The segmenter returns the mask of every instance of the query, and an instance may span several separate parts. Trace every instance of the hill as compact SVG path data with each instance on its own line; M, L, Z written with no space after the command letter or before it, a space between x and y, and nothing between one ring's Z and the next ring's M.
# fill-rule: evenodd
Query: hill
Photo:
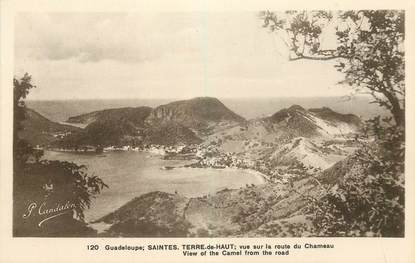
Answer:
M211 135L207 141L209 142L216 141L220 141L222 145L233 145L235 149L231 147L226 147L228 151L237 152L246 151L248 146L250 149L253 144L261 147L265 144L284 144L295 138L300 137L321 141L339 139L343 140L355 134L359 131L361 124L360 118L352 114L343 114L335 112L328 108L311 109L307 110L298 105L294 105L288 108L283 109L270 116L251 120L244 124L226 129Z
M82 145L99 145L103 146L112 145L119 145L129 139L127 143L134 144L134 140L142 134L145 127L144 119L148 116L152 109L149 107L127 107L125 108L110 109L93 112L72 117L67 120L68 123L85 124L87 125L84 129L70 135L57 144L60 146L69 147L74 147Z
M294 138L301 137L327 140L337 138L343 138L356 133L360 129L361 122L359 118L352 114L343 114L335 112L328 108L311 109L307 110L298 105L294 105L290 107L279 111L270 116L249 121L246 125L242 125L238 128L230 129L220 135L238 140L255 140L260 142L273 143L285 143Z
M270 175L288 173L287 169L303 166L324 169L329 167L354 151L356 145L353 140L361 125L360 120L357 116L350 114L343 114L335 112L327 108L323 108L307 110L297 105L281 110L270 116L258 119L251 120L245 125L236 126L210 135L204 143L207 147L214 146L218 153L216 158L227 153L231 153L241 159L260 162L261 171ZM276 172L281 168L281 172Z
M190 224L185 220L183 213L188 199L182 196L160 192L152 192L141 196L132 200L120 208L97 221L98 222L104 222L108 224L113 224L107 233L111 236L149 237L152 236L167 237L186 236Z
M252 152L252 148L264 147L264 143L279 144L284 144L297 137L313 139L317 138L327 140L347 136L358 131L360 124L360 119L355 115L338 113L326 107L306 110L300 106L296 105L283 109L268 117L248 121L230 110L216 98L202 97L188 100L182 100L159 106L153 109L149 107L130 107L97 111L68 118L67 122L87 125L83 131L69 137L64 144L71 145L83 144L94 145L119 145L160 144L164 145L185 144L192 144L204 142L220 141L219 145L224 151L233 152Z
M51 121L32 109L26 107L26 119L22 123L23 129L19 132L19 136L27 141L32 145L47 145L62 138L80 130L79 128L68 125L64 125L56 122Z
M149 115L152 109L153 108L147 107L125 107L123 108L107 109L99 111L96 111L71 117L70 116L66 122L70 123L83 124L88 125L92 123L97 121L102 122L108 121L112 122L120 120L127 120L137 125L144 126L144 121Z
M229 109L221 102L217 98L203 97L194 98L194 99L178 101L156 107L151 113L146 121L150 124L160 124L168 122L174 122L196 131L204 133L208 133L210 129L214 129L214 126L225 126L245 123L246 120Z
M227 129L228 127L238 125L246 122L244 119L230 110L217 99L213 98L194 98L194 99L178 101L163 105L153 109L149 107L131 107L102 110L71 117L66 121L69 123L86 125L85 129L66 138L59 145L64 146L91 145L101 145L101 146L130 144L128 145L153 144L167 145L184 144L196 144L203 141L199 137L208 134L214 130Z
M350 125L355 125L353 126L358 127L362 124L360 118L353 114L343 114L336 112L331 109L327 107L324 107L320 108L312 108L308 110L310 112L322 119L331 122L342 122L346 123Z
M303 137L297 137L288 142L277 147L276 148L269 157L269 161L280 166L288 166L299 162L308 167L326 169L334 164L338 161L345 158L349 154L346 150L335 145L325 146L319 143Z
M107 146L114 145L131 145L152 144L168 145L183 144L193 144L201 141L191 130L178 123L172 122L168 122L157 124L150 124L145 121L153 110L149 107L125 107L127 108L109 109L101 111L97 111L69 118L67 122L88 124L83 130L73 134L60 142L60 146L73 147L81 145Z
M170 145L179 145L183 144L187 145L192 144L198 144L203 141L190 129L178 123L172 122L167 122L165 123L153 125L149 127L145 130L145 135L143 140L144 144Z
M319 137L323 136L326 137L334 137L348 135L357 132L360 125L360 119L356 116L352 114L344 114L338 113L326 107L307 110L298 105L294 105L286 109L281 110L269 117L264 118L263 121L267 128L276 131L284 132L289 137Z

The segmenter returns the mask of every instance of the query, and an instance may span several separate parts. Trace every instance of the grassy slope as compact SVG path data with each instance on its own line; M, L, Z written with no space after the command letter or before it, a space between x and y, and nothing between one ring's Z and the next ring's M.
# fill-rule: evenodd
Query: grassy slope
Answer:
M79 128L68 125L58 124L60 123L53 122L44 117L40 114L33 110L27 107L26 112L26 119L22 122L23 130L19 134L23 139L27 140L30 144L35 145L46 145L57 140L53 135L53 134L69 132L76 132L80 130Z

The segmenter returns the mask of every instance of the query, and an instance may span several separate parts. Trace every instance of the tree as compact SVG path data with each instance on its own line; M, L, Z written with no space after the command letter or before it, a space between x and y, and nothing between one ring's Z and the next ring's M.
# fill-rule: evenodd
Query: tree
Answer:
M319 185L323 192L317 198L308 196L312 200L307 204L308 212L312 215L313 235L324 236L379 236L400 237L404 235L405 175L405 105L404 22L404 12L388 10L360 10L335 12L317 11L290 11L279 13L265 11L260 14L265 26L280 36L288 48L289 61L313 60L320 61L336 60L336 69L344 74L345 78L341 83L347 84L359 92L368 93L374 98L373 102L390 111L392 117L381 119L379 116L367 121L362 133L356 139L360 144L355 153L348 157L347 168L343 174L336 171L337 181L333 184L327 183ZM330 38L331 33L334 40L334 48L329 47L322 39Z
M363 134L370 132L370 136L374 138L376 143L363 143L354 154L349 157L349 161L352 165L348 166L344 176L341 172L337 172L338 180L334 185L324 185L323 195L309 203L309 211L312 215L315 236L368 236L403 237L405 228L405 178L404 174L405 160L404 134L400 126L393 125L387 126L378 117L371 120L367 130Z
M29 156L33 155L34 151L27 142L19 138L19 132L23 128L21 123L25 118L25 104L24 100L31 89L36 87L31 84L31 76L26 72L21 79L13 78L14 90L14 114L13 143L14 169L20 169L26 162Z
M389 110L398 126L405 126L404 110L405 86L404 41L405 37L404 26L404 12L389 10L359 10L357 11L340 11L336 12L318 11L297 11L275 12L264 11L259 14L264 22L264 26L277 34L287 47L290 61L309 60L317 60L322 61L333 60L337 61L336 67L338 71L345 73L344 83L350 85L356 90L363 93L369 93L374 98L374 102ZM329 47L322 39L337 38L333 48Z
M24 101L30 90L35 87L31 82L31 76L26 73L22 78L13 80L14 88L14 120L13 157L14 161L13 194L13 223L14 235L19 236L49 236L53 235L62 236L76 236L90 234L91 229L87 228L83 223L84 217L84 210L90 206L91 202L91 198L100 193L103 188L107 186L99 177L88 175L85 166L80 166L74 163L55 161L41 160L43 152L33 148L31 145L19 137L19 132L23 129L22 122L26 117L26 109ZM28 205L33 202L39 204L45 202L53 205L68 202L74 205L73 209L74 215L78 220L74 220L72 213L61 217L59 223L52 226L42 228L38 227L39 216L32 220L26 220L21 216L26 212Z

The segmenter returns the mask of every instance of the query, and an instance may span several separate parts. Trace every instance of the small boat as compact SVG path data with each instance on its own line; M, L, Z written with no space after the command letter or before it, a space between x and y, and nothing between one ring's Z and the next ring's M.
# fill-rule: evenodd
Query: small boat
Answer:
M164 166L160 168L163 170L171 170L175 168L176 167L170 166Z

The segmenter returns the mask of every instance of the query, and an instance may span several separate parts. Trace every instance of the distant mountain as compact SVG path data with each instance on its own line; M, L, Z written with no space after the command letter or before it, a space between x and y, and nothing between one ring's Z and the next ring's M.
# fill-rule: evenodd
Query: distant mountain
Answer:
M99 145L103 146L110 145L116 145L121 144L125 136L131 136L137 133L137 127L130 122L126 120L119 120L115 121L107 120L103 120L101 121L96 121L90 124L83 129L76 133L74 133L60 141L58 145L66 147L74 147L82 145Z
M219 125L219 126L241 124L246 122L246 120L229 109L221 102L218 99L209 97L199 97L194 99L177 101L164 105L155 108L147 119L146 122L150 124L161 124L170 122L174 122L196 131L201 132L205 132Z
M209 137L209 141L221 141L223 145L233 145L231 148L227 147L227 151L237 152L246 151L246 148L256 144L261 149L263 143L280 144L288 143L291 140L298 137L323 140L328 140L346 138L358 132L361 124L360 118L352 114L343 114L335 112L328 108L319 108L307 110L298 105L294 105L288 108L283 109L270 116L262 118L250 120L245 124L222 131L216 133Z
M294 105L288 108L283 109L270 116L258 119L250 120L247 124L233 127L213 134L206 139L204 143L207 145L213 145L221 152L232 152L236 154L245 156L248 159L253 159L262 160L274 166L291 166L297 164L301 164L307 167L312 167L324 169L332 165L336 162L344 158L354 150L353 137L359 130L361 123L359 118L355 115L338 113L328 108L322 108L306 110L302 106Z
M91 145L154 144L170 145L175 144L188 144L199 143L203 140L210 140L214 137L218 139L231 138L236 141L247 140L256 140L261 142L274 143L280 142L285 143L294 138L300 137L309 138L321 138L330 139L355 133L359 129L360 119L352 114L342 114L325 107L307 110L297 105L281 110L268 117L248 121L230 110L216 98L202 97L188 100L182 100L159 106L153 109L149 107L124 108L101 110L68 118L67 122L87 125L84 130L70 136L65 140L63 144L72 145L87 144Z
M134 143L133 139L142 133L145 128L144 120L148 117L152 109L149 107L128 107L124 108L110 109L93 112L72 117L67 120L68 123L85 124L86 126L84 129L67 137L58 144L64 146L95 145L100 145L104 146L109 145L116 145L121 144L128 138L132 139L128 143Z
M201 142L201 140L189 129L178 123L170 122L151 124L145 121L151 113L153 109L149 107L129 107L125 108L110 109L88 113L68 118L67 123L88 124L83 130L68 137L63 140L59 145L73 147L81 145L99 145L103 146L116 145L128 145L153 144L167 145L180 144L192 144Z
M254 134L258 129L274 135L274 138L281 140L299 137L314 138L318 137L331 138L345 136L356 133L361 125L360 119L356 116L352 114L344 114L338 113L326 107L307 110L298 105L294 105L288 108L283 109L270 116L258 120L252 121L248 127L248 130L253 129Z
M85 129L66 138L60 143L64 146L89 145L119 145L128 144L132 145L145 144L159 144L163 145L186 144L193 144L202 142L199 136L207 134L216 129L225 129L230 126L245 123L245 119L236 114L230 110L217 99L213 98L196 98L194 99L173 102L153 109L149 107L131 107L96 111L68 118L67 122L69 123L86 125Z
M337 136L346 135L356 132L360 125L360 120L357 116L350 114L342 114L335 112L328 108L314 109L306 110L300 106L294 105L289 108L281 110L270 117L264 119L265 123L271 126L275 130L283 131L289 134L293 137L303 136L304 137L331 136Z
M370 102L372 96L357 96L345 97L285 97L247 98L217 98L234 112L246 119L258 118L268 116L284 108L287 108L294 104L298 104L307 109L314 108L318 108L323 105L328 107L337 112L345 112L354 114L358 116L362 119L367 119L378 115L385 116L389 116L389 113L382 107ZM61 122L65 121L71 116L76 116L81 114L100 110L126 107L147 106L154 108L174 101L174 99L132 99L84 99L78 100L74 99L56 100L26 100L26 105L30 108L35 110L50 120L57 122Z
M22 123L23 129L19 132L19 136L29 142L32 146L39 145L46 145L58 140L63 137L80 130L79 128L68 125L64 125L56 122L53 122L43 116L37 112L29 108L26 108L26 119Z
M361 119L355 115L353 114L343 114L336 112L331 109L327 107L324 107L320 108L314 108L307 110L312 113L318 117L329 122L334 122L334 124L336 123L343 122L349 125L351 125L355 127L359 127L361 124Z

